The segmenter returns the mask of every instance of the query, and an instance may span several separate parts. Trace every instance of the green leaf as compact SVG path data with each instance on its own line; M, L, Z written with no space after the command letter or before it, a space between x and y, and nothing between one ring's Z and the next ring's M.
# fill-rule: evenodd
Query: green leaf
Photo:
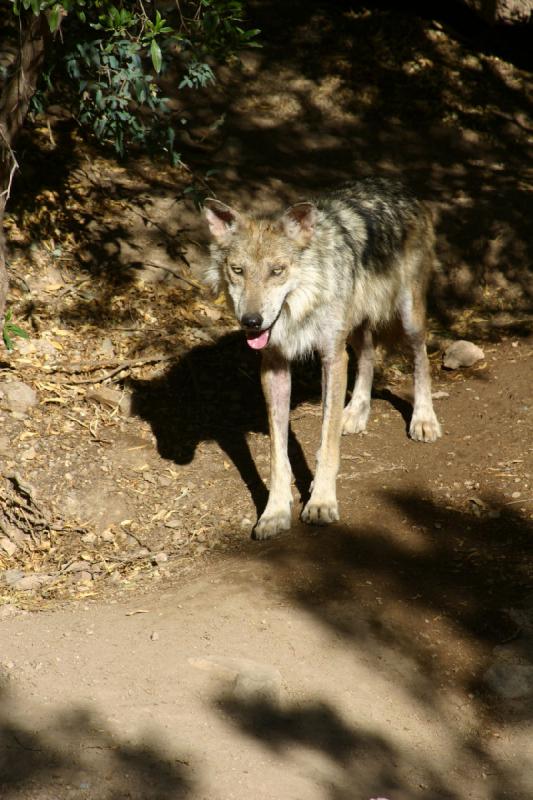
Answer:
M150 49L152 61L155 70L158 74L161 70L162 62L162 57L161 50L156 40L153 38Z
M9 333L20 338L29 339L29 333L17 325L14 324L9 326Z
M6 329L4 327L3 334L3 340L7 350L11 352L13 349L13 342L8 333Z
M61 20L61 6L57 4L52 8L48 19L50 30L53 34L58 30Z

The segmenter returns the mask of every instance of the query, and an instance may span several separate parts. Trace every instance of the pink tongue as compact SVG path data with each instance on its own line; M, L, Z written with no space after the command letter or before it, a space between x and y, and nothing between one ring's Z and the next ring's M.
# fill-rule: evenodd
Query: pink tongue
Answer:
M258 334L246 334L247 338L247 342L250 347L258 350L264 348L268 343L270 336L270 330L266 330Z

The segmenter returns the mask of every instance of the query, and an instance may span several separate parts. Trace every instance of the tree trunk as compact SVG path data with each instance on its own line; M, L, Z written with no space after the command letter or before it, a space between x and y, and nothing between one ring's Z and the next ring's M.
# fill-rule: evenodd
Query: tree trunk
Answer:
M21 38L19 51L13 69L7 78L0 97L0 322L3 318L8 287L5 241L3 234L3 226L5 209L9 196L13 177L18 165L13 148L13 144L24 123L30 102L36 88L44 60L46 42L50 35L48 21L45 13L38 16L31 14L21 17Z

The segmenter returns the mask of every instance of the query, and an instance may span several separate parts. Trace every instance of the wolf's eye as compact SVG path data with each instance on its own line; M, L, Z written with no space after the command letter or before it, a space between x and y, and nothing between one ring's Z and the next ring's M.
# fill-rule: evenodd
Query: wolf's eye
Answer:
M231 266L231 271L236 275L242 275L243 273L243 268L241 267L235 266Z
M273 268L272 267L271 274L273 276L280 276L285 270L285 266L278 266Z

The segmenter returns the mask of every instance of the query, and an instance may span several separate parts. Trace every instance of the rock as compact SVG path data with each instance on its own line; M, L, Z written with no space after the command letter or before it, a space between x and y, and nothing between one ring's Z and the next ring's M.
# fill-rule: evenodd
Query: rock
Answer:
M260 699L267 700L272 703L278 703L281 697L282 675L275 667L244 658L239 658L210 656L201 658L190 658L188 663L197 668L210 671L221 678L232 681L232 693L236 698L247 701Z
M121 412L126 416L130 416L132 412L132 398L130 394L124 392L110 387L102 386L103 387L92 388L87 391L86 395L87 399L92 400L112 409L119 408Z
M281 692L281 675L278 670L266 665L254 664L243 669L236 677L233 687L233 694L236 699L241 700L265 700L275 703L279 703Z
M450 396L448 392L444 391L437 391L432 393L432 398L435 399L441 399L446 398Z
M478 361L485 358L483 350L471 342L464 340L458 340L450 345L446 350L443 357L443 366L449 369L457 369L463 367L467 367L471 366Z
M507 661L500 661L492 665L484 674L484 680L491 690L500 696L506 699L515 699L533 696L533 666L529 663L514 663Z
M141 470L141 468L148 467L150 461L154 455L154 446L151 441L142 437L131 434L124 434L117 437L113 448L110 452L110 457L116 466Z
M155 565L159 565L168 561L168 555L164 552L159 552L153 557L152 562Z
M80 572L86 570L87 566L87 562L82 560L76 561L72 563L63 570L67 573L71 573Z
M36 458L37 452L34 446L31 446L22 451L20 456L21 460L26 461L32 460Z
M3 583L9 587L13 587L24 575L24 571L17 569L13 569L9 570L5 570L2 574Z
M113 344L110 338L105 338L101 340L101 341L96 351L96 355L101 355L108 358L112 358L115 356L115 352Z
M153 631L150 637L151 641L158 641L160 637L158 632Z
M92 532L88 532L81 537L81 541L85 544L93 544L96 542L97 538L96 534Z
M63 503L66 513L83 523L90 523L97 534L101 534L112 525L119 523L123 520L133 516L129 498L121 491L116 491L108 487L106 483L95 480L91 486L86 489L74 489L64 497Z
M9 437L5 435L0 435L0 455L8 455L14 450Z
M13 589L17 591L36 591L53 580L52 576L40 574L28 574L30 575L25 575L17 580L12 586Z
M58 351L57 349L52 343L46 339L33 339L29 340L19 339L16 343L16 348L21 355L28 355L37 354L45 356L58 356Z
M508 25L519 23L520 24L526 24L530 20L533 9L533 4L532 0L463 0L467 5L473 9L491 25L502 23Z
M92 581L92 576L90 572L86 570L74 573L72 580L77 583L87 583Z
M17 381L5 382L0 384L0 394L2 398L2 406L12 412L22 414L26 414L30 408L36 406L38 402L38 398L35 390L23 382Z
M6 552L8 556L12 556L17 550L18 546L7 537L2 537L0 540L0 547Z

